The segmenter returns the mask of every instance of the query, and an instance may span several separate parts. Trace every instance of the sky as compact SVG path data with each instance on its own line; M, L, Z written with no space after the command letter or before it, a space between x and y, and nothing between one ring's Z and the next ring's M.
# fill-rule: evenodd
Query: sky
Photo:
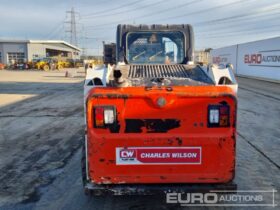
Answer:
M64 40L70 42L70 33L65 31L70 31L70 13L66 13L74 8L77 34L78 47L82 48L85 53L93 55L102 54L102 41L109 42L115 42L116 28L118 23L135 24L193 24L195 35L195 49L215 48L273 37L280 36L280 0L274 0L175 0L71 0L0 0L0 39L49 39Z

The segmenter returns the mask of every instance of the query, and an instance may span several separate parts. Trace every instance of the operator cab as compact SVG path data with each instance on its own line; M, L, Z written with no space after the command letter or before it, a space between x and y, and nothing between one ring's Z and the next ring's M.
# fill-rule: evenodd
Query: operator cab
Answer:
M183 32L162 32L158 31L156 32L131 32L126 35L126 58L128 63L133 64L179 64L183 62L185 57L184 48L184 44L185 40Z
M193 62L194 47L193 40L193 30L191 25L185 24L187 25L174 25L170 26L166 25L150 25L152 26L144 25L119 25L117 31L117 41L116 45L117 51L117 62L124 62L127 64L187 64L187 62Z

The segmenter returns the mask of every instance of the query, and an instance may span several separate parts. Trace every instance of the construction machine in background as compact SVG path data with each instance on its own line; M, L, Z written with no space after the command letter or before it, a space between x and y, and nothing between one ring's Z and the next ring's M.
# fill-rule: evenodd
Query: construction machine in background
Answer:
M0 70L3 70L5 67L5 65L1 63L0 64Z
M35 68L39 70L49 71L52 70L63 70L61 69L65 68L65 62L56 60L57 59L49 58L40 58L42 59L37 59L35 64Z
M86 59L88 60L84 60L85 65L86 67L93 68L97 66L103 65L103 60L99 59Z
M68 63L67 68L75 68L84 67L84 60L80 59L68 59L66 60Z

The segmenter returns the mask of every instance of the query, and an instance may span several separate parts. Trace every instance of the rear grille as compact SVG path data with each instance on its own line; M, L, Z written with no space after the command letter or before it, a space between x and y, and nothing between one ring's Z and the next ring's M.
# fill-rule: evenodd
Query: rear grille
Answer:
M130 65L130 67L128 77L133 78L189 78L190 75L187 72L184 66L185 65Z

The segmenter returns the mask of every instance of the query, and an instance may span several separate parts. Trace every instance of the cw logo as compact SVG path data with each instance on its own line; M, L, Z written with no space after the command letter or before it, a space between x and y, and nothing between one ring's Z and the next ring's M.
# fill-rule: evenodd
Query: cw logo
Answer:
M135 150L123 149L125 150L121 150L120 153L120 157L123 158L135 158L136 156L136 151Z

